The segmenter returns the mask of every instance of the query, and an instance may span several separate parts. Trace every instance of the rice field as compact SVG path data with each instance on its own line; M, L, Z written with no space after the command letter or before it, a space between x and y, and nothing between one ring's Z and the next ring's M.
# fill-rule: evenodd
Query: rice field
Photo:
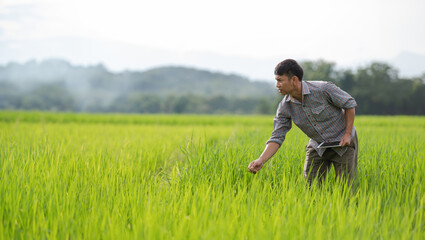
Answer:
M273 116L233 116L84 114L1 111L0 116L0 214L2 221L0 225L0 239L309 239L425 239L425 117L395 116L391 117L357 116L355 122L359 138L359 161L358 174L352 191L335 182L333 169L322 185L308 188L303 178L303 169L307 137L294 126L279 151L256 176L248 172L247 165L261 154L273 128Z

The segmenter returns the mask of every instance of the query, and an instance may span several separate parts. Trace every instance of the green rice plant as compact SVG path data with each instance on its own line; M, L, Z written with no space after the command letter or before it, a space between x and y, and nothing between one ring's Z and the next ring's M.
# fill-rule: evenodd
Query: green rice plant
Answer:
M322 185L308 188L303 178L304 147L309 139L295 126L278 152L256 176L248 172L247 165L261 153L272 130L272 116L139 115L51 113L0 111L0 214L2 221L0 232L0 239L117 239L305 239L425 239L425 233L425 140L425 118L401 116L393 117L359 116L355 122L359 138L359 160L358 175L352 190L335 181L333 169Z

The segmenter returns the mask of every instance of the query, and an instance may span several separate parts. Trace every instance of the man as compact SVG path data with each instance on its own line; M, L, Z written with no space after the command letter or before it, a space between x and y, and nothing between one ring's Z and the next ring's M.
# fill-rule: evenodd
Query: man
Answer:
M258 159L250 163L248 167L249 171L255 174L261 169L264 164L275 154L282 144L288 131L290 130L293 122L311 139L306 146L306 156L304 168L304 176L308 181L310 185L316 177L320 183L327 173L333 164L337 177L349 182L350 186L356 176L357 166L358 141L356 131L353 125L354 121L356 103L354 98L331 82L317 81L303 81L303 69L295 60L287 59L278 64L275 69L276 86L280 93L285 96L279 105L274 120L274 129L264 151ZM332 142L338 140L340 147L328 148L318 148L319 144L323 142Z

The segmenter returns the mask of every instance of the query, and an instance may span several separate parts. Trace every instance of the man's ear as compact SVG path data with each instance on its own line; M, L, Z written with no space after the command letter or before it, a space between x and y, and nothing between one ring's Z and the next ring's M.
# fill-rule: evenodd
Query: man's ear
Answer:
M299 79L297 76L293 75L291 78L291 80L295 83L300 80Z

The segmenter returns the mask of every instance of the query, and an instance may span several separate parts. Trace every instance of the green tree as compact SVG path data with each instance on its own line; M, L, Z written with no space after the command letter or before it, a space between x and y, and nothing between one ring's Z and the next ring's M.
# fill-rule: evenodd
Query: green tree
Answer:
M20 92L18 87L15 85L9 82L0 82L0 109L14 109L18 107L19 103Z
M374 62L363 68L357 70L355 87L352 92L358 103L360 112L364 114L392 114L394 106L394 97L397 92L394 82L395 84L398 80L397 71L387 64L378 62Z
M69 92L66 88L63 83L47 83L38 85L32 90L21 98L21 103L20 108L31 110L29 109L33 109L53 111L71 111L75 110L75 100L73 96Z
M304 76L303 79L306 80L316 80L329 81L336 82L337 77L337 73L335 69L335 63L329 62L323 60L319 60L317 61L305 61L300 63L303 68L304 72Z

